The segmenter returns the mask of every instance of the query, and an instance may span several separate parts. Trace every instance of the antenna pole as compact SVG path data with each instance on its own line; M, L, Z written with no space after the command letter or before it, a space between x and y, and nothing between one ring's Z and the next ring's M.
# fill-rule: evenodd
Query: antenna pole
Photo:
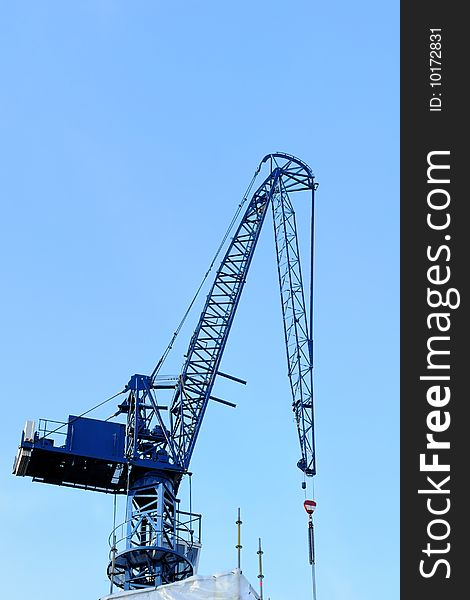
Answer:
M240 508L238 508L238 518L236 522L237 526L237 543L236 547L237 551L237 559L238 557L237 564L238 568L241 573L241 551L242 547L241 542L241 525L242 523L240 515Z
M261 545L261 538L259 538L259 548L257 553L259 557L259 575L258 573L260 592L260 600L263 600L263 579L264 579L262 563L262 557L263 553Z

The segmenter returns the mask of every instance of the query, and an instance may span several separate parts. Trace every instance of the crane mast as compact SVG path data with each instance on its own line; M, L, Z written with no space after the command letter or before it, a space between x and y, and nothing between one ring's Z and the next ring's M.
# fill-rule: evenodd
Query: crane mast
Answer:
M312 289L307 313L295 214L291 200L292 193L310 191L312 200L311 278L313 278L313 208L316 185L311 169L302 161L284 152L264 156L256 173L267 166L268 174L253 194L217 271L189 345L181 374L173 381L157 379L156 370L150 375L133 374L123 391L126 395L116 414L126 414L127 424L70 416L66 424L65 444L59 446L54 443L54 431L44 421L37 432L32 422L27 422L14 466L14 474L32 476L33 480L123 495L127 497L125 521L112 532L108 575L112 584L126 590L157 586L187 578L196 572L200 549L200 515L180 510L177 495L180 482L188 470L204 416L218 375L223 354L266 215L271 204L290 387L300 446L299 468L310 478L315 473L313 382L313 306ZM156 392L160 389L174 389L169 412L158 403Z

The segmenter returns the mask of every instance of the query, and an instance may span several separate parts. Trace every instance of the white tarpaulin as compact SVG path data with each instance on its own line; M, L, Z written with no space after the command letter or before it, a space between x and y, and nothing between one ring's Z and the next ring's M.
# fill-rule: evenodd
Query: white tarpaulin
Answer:
M161 586L157 588L115 593L101 598L100 600L221 600L260 600L258 596L241 572L236 568L235 570L207 576L196 575L181 581Z

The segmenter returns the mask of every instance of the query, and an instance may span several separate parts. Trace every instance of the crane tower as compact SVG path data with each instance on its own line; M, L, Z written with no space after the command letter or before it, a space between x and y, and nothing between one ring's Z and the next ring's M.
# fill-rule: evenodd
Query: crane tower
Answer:
M310 168L301 160L285 153L272 153L263 158L255 174L254 181L263 170L265 177L250 198L247 194L242 205L247 205L218 269L188 347L180 376L173 379L162 379L158 374L166 353L150 375L133 374L121 393L123 397L114 416L125 415L125 423L71 415L65 424L40 419L38 428L32 420L26 423L14 465L14 475L33 477L34 481L127 496L126 520L111 533L112 545L107 573L113 585L126 590L152 587L185 579L196 572L200 550L200 515L181 510L177 496L181 480L187 473L206 409L211 400L222 401L211 394L217 377L235 378L220 371L220 364L265 218L270 207L273 217L277 264L289 378L300 449L299 467L308 478L315 474L313 378L313 220L314 192L317 186ZM305 289L300 257L295 214L290 197L298 192L306 192L312 206L310 271L310 287ZM159 404L156 392L161 389L174 390L169 410Z

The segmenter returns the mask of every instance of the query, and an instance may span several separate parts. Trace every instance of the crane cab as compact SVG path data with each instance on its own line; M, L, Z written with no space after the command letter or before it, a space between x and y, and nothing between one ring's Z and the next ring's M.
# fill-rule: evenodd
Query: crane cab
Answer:
M27 421L23 430L21 440L13 467L13 474L20 476L30 476L35 481L112 493L126 493L126 483L127 461L125 457L125 428L124 424L70 415L66 423L40 419L38 431L34 421Z

